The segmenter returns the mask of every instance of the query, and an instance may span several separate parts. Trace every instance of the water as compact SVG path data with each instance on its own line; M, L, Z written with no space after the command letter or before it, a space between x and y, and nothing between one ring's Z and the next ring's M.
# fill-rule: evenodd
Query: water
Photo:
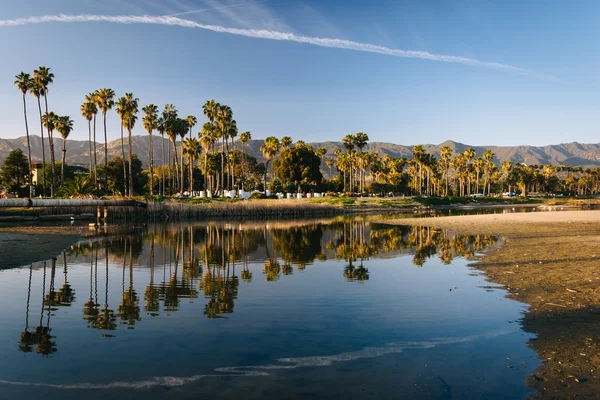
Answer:
M130 229L115 235L86 239L51 261L0 272L0 398L91 399L120 398L144 399L165 398L312 398L384 399L523 398L530 393L523 380L540 364L526 342L532 337L519 329L524 305L504 298L505 293L467 265L469 259L490 246L499 246L501 238L459 236L426 228L390 227L357 219L338 220L154 225Z

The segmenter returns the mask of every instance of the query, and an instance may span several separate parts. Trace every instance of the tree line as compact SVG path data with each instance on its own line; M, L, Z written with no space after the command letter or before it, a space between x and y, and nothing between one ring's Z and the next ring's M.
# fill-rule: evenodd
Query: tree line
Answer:
M507 162L498 163L493 152L489 150L478 156L472 147L457 153L448 146L442 147L439 154L428 154L422 145L412 147L412 157L393 157L368 150L369 136L363 132L344 135L341 146L328 155L325 148L314 148L301 140L294 142L291 137L268 136L259 148L266 161L262 164L249 154L248 146L252 136L250 131L239 132L231 107L209 99L201 108L207 120L194 136L193 128L199 123L193 114L182 118L174 104L165 104L161 111L156 104L148 104L140 108L140 101L131 92L117 98L113 89L101 88L85 96L79 111L88 124L89 151L88 170L84 173L66 165L66 140L73 129L73 121L70 116L60 116L49 109L48 94L55 77L48 67L41 66L32 73L20 72L13 82L22 94L27 146L27 157L18 150L13 151L6 160L0 176L4 185L17 189L27 187L30 196L34 196L33 171L26 96L31 94L37 100L42 152L42 165L38 172L37 192L43 196L95 194L111 194L132 197L136 195L183 195L186 191L190 194L201 188L209 195L223 195L226 190L269 190L273 192L342 192L350 194L383 193L444 197L451 196L489 195L516 190L526 196L529 192L562 193L585 195L599 192L599 169L586 169L567 166L535 165ZM144 169L140 160L132 151L132 132L140 116L149 140L148 168ZM120 121L121 156L108 160L107 118L113 108ZM104 164L98 166L97 120L102 117ZM161 136L161 165L155 165L153 138L155 132ZM63 138L62 159L57 162L54 141L56 131ZM50 156L47 164L45 149L45 134L49 144ZM327 179L324 173L327 167L329 171Z

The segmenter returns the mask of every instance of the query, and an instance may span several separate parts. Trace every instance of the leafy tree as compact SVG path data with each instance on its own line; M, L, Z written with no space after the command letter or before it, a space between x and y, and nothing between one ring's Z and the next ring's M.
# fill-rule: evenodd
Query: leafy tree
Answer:
M20 189L21 185L27 182L29 177L29 166L28 161L21 149L16 149L11 151L5 160L0 173L0 177L4 185L8 186L12 191L16 191Z
M320 159L315 153L311 147L307 145L302 144L282 150L279 160L274 161L274 168L276 176L284 185L295 184L302 184L319 185L323 178L320 168Z
M123 159L120 157L114 157L108 164L108 170L105 174L108 178L108 187L111 192L116 193L120 193L120 189L124 187L123 174L122 175L123 167ZM142 173L142 163L139 159L136 154L132 154L132 163L133 189L135 193L144 194L148 178L147 175ZM129 167L127 159L125 162L125 167Z

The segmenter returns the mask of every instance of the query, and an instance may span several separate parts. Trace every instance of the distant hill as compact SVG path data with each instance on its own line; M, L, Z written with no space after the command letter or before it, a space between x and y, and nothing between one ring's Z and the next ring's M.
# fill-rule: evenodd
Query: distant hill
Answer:
M461 152L468 147L474 148L478 156L488 149L494 152L497 162L509 161L520 162L530 165L543 164L595 167L600 167L600 144L585 144L574 142L554 145L540 146L472 146L452 141L447 141L437 145L431 144L423 145L426 151L439 156L440 147L449 146L457 152ZM67 140L67 163L85 166L89 165L89 141ZM412 157L411 146L407 146L384 142L370 142L365 150L375 151L382 155L389 155L393 157ZM26 137L12 139L0 139L0 163L2 163L10 151L20 147L26 153ZM137 154L144 164L148 166L149 136L133 136L133 152ZM248 153L260 161L264 161L260 148L263 140L250 140L247 149ZM344 147L341 142L310 143L314 148L323 147L328 151L326 157L332 157L335 149ZM42 155L39 136L31 135L32 156L35 161L41 161ZM160 136L153 136L154 160L156 165L162 164L162 149ZM121 140L117 139L108 143L108 149L109 159L121 155ZM96 148L98 165L104 162L104 143L97 143ZM56 159L60 161L63 142L59 137L55 142ZM46 160L49 160L49 150L47 138L45 138ZM165 138L165 157L169 143ZM236 142L236 148L241 149L241 144ZM127 156L127 138L125 144L125 151Z

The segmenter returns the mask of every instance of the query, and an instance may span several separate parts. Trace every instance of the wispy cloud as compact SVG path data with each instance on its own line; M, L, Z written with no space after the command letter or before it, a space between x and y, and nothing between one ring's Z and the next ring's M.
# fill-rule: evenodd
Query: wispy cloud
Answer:
M99 15L84 14L80 15L72 15L60 14L4 20L0 20L0 27L11 27L30 24L36 24L54 22L70 23L77 22L103 22L125 24L152 24L201 29L221 33L225 33L253 38L282 41L289 41L323 47L374 53L397 57L429 60L433 61L462 64L472 66L502 70L543 79L554 79L530 70L502 63L483 61L471 58L451 55L438 54L421 51L396 49L372 44L340 39L305 36L280 31L261 29L233 28L215 25L205 24L172 16Z
M329 366L335 363L340 363L363 359L375 358L389 354L400 353L408 349L428 349L450 344L465 343L513 333L519 329L506 329L500 331L478 334L464 337L446 338L438 338L425 341L403 342L393 342L380 347L367 347L354 351L341 353L333 355L325 355L285 358L278 359L276 364L225 367L215 368L214 373L194 375L186 377L160 376L138 381L117 381L105 384L95 383L59 384L0 380L0 384L19 386L45 387L70 390L77 389L145 389L162 386L167 387L176 387L185 385L202 379L214 377L251 377L270 376L270 371L279 370L287 370L301 368L316 368Z
M216 11L225 9L234 8L264 3L270 0L259 0L257 1L251 1L247 2L228 5L223 6L206 8L202 9L193 10L182 12L167 15L165 16L172 17L184 15L195 14L210 11Z

